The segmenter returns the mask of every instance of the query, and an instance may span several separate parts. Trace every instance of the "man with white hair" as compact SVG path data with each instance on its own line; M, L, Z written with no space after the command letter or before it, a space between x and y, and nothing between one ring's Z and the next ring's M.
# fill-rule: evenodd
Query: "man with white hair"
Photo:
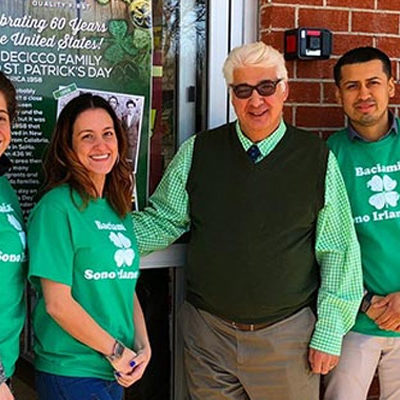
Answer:
M270 46L258 42L234 49L225 61L224 73L238 121L196 135L184 143L171 163L146 209L133 215L135 229L141 251L145 253L166 247L187 230L191 232L186 265L186 299L181 311L186 376L191 399L234 400L317 400L319 395L319 373L325 374L337 364L343 336L353 324L362 295L362 281L359 250L344 184L334 157L318 137L290 126L282 120L283 105L288 95L288 77L282 55Z

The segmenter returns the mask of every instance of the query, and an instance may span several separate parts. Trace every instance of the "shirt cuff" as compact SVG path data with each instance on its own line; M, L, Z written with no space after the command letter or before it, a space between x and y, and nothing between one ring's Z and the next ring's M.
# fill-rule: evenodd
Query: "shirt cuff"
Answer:
M343 338L344 336L336 333L328 332L321 332L321 329L316 328L312 336L310 343L310 347L316 350L333 355L340 356Z

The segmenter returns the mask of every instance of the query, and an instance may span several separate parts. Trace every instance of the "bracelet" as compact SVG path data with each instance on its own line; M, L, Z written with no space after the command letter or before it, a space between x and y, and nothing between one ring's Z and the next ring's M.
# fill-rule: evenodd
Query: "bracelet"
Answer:
M2 363L0 360L0 384L2 384L7 381L7 377L6 377L4 368Z
M361 303L360 310L365 313L366 313L371 306L372 305L371 302L374 295L373 293L369 292L367 292L363 298Z
M121 342L116 339L115 341L111 355L107 355L106 358L111 362L113 362L121 358L125 349L125 347Z

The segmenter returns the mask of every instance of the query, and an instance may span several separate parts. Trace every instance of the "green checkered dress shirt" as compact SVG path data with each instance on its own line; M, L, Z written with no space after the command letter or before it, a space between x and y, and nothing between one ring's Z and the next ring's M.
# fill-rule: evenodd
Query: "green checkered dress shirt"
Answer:
M315 247L316 258L321 268L321 285L318 293L317 320L310 347L330 354L339 355L343 336L347 333L354 323L363 292L360 252L353 224L350 206L345 187L337 162L333 154L329 152L327 171L325 185L325 203L318 216ZM165 248L190 229L189 201L186 185L191 166L195 137L193 136L182 145L168 167L158 187L149 200L149 206L142 211L133 213L134 227L141 254L147 254L153 251ZM274 133L257 144L261 153L256 162L260 161L272 151L285 134L287 125L283 121ZM253 144L241 131L237 122L236 132L245 151Z

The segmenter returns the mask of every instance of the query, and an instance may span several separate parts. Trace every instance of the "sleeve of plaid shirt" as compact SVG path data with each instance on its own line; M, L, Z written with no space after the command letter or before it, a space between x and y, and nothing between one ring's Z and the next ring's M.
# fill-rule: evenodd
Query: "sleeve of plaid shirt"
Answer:
M195 136L191 136L180 148L166 170L160 183L155 191L149 200L149 206L144 209L143 212L133 212L133 218L134 228L138 243L140 254L144 255L166 247L177 239L189 229L190 222L189 213L189 203L188 194L186 190L186 185L191 166Z
M334 355L340 355L342 340L343 336L350 330L354 323L363 294L363 290L360 251L352 219L351 210L344 183L335 156L330 151L325 184L325 205L318 215L315 250L321 273L321 283L318 295L317 312L317 321L310 345L314 349Z

